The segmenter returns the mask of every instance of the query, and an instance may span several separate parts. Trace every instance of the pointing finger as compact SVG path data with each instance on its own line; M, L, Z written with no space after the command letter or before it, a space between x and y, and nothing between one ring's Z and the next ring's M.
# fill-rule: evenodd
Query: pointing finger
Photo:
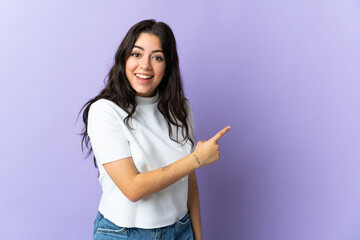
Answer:
M211 139L217 142L218 140L219 142L220 138L224 136L226 132L228 132L230 130L230 126L228 126L226 127L220 131L213 137Z

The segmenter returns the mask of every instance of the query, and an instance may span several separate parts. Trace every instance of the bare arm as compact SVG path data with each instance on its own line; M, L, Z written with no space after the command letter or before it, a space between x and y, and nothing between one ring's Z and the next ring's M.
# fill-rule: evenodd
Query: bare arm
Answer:
M200 207L199 194L197 181L195 172L193 172L189 175L189 179L188 184L189 185L188 192L188 207L192 224L192 228L194 233L195 240L202 240L202 228L201 224Z
M135 166L131 157L108 163L103 165L109 175L117 186L129 200L134 202L140 199L162 190L183 178L200 166L191 155L189 155L167 166L151 171L139 174Z
M195 151L187 156L167 166L149 172L139 173L136 168L131 157L104 164L103 165L105 169L113 181L117 186L129 200L134 202L152 194L160 191L178 181L182 178L188 175L196 169L202 166L210 164L216 161L220 158L219 150L217 142L231 127L226 127L209 140L198 142Z

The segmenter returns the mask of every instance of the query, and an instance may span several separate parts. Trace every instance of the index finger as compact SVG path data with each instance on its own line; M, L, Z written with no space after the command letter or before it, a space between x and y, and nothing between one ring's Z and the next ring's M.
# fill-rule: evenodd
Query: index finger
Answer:
M228 126L226 127L220 131L213 137L211 139L217 142L218 140L219 142L220 138L224 136L226 132L228 132L230 130L230 126Z

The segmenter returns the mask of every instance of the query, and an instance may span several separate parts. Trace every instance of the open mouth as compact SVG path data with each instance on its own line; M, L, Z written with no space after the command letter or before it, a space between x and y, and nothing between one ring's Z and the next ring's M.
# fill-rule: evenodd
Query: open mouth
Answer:
M154 75L144 74L135 74L136 77L142 80L148 80L152 78L153 76Z

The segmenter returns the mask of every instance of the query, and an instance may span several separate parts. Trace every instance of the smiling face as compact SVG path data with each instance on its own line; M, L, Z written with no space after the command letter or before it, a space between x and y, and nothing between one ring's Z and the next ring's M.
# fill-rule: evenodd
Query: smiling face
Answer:
M151 97L156 94L156 90L158 86L163 78L165 71L166 64L165 63L165 57L160 40L157 36L149 33L141 33L138 37L130 54L126 61L125 71L128 79L132 88L136 91L136 96L147 97Z

